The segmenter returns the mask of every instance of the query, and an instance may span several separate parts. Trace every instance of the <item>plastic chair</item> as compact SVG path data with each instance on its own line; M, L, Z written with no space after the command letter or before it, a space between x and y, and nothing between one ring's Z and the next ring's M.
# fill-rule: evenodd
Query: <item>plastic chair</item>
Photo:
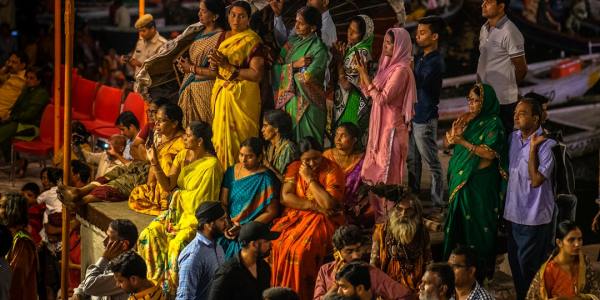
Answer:
M131 111L136 117L139 123L140 128L144 127L146 122L145 105L143 97L139 94L134 92L129 93L124 102L123 111Z
M142 96L139 94L134 92L130 92L125 99L122 112L131 111L135 115L138 120L140 124L140 128L145 125L144 108L144 102ZM120 130L113 125L113 127L106 127L98 128L91 130L92 135L103 138L107 139L111 136L115 134L119 134Z
M94 99L96 98L99 86L99 83L83 78L79 78L73 83L72 104L72 120L93 120L93 109Z
M13 139L11 147L11 165L10 180L14 186L15 172L15 161L17 153L25 153L33 156L42 158L42 164L45 168L45 159L52 155L54 144L54 105L50 104L45 108L41 118L39 136L31 141L25 141ZM62 143L63 131L62 123L60 127L61 144ZM63 124L64 120L65 119L61 119Z
M94 111L93 115L94 119L90 120L82 120L81 123L85 126L88 131L92 132L92 130L105 127L114 127L114 124L120 112L121 104L121 100L123 95L122 90L115 88L101 85L96 95L96 98L94 102Z

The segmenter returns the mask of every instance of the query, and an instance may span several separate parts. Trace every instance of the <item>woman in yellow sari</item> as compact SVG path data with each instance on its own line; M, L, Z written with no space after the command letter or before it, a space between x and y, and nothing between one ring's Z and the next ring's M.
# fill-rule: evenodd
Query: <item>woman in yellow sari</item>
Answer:
M183 113L181 109L176 104L168 103L159 108L156 115L154 127L154 138L147 141L150 145L156 149L157 159L157 164L164 170L170 170L172 164L176 155L184 149L182 121ZM129 197L129 207L133 210L142 213L152 215L157 215L162 211L167 209L167 198L170 191L165 189L158 183L154 174L154 168L149 173L147 183L133 189Z
M258 135L258 124L260 116L261 106L259 83L262 77L264 62L262 51L262 42L259 36L249 28L251 12L251 6L246 1L237 1L230 5L228 20L231 30L225 32L225 36L218 48L209 58L210 66L209 71L215 75L216 79L211 98L211 108L214 115L212 127L214 133L213 142L219 160L224 168L234 165L238 156L241 142L250 137Z
M206 122L192 122L186 130L184 137L185 148L177 154L170 169L165 169L159 166L157 151L152 148L148 151L148 157L159 184L165 191L173 191L168 210L164 211L141 232L138 242L137 250L147 263L147 277L154 282L161 285L166 294L174 295L177 289L178 277L178 266L177 261L180 251L195 237L197 224L195 213L200 204L205 201L218 201L223 172L218 161L214 155L214 149L211 142L212 134L210 127Z

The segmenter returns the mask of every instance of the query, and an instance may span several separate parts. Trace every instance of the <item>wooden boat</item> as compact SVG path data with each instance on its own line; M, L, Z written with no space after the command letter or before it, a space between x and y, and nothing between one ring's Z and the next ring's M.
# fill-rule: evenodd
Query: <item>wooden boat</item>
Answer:
M554 79L549 78L550 69L557 64L561 63L562 59L552 60L528 65L528 74L519 89L520 94L525 94L529 92L535 92L546 96L550 99L549 106L554 106L566 103L570 99L584 95L587 91L597 83L600 78L600 54L583 55L578 58L586 66L582 70L573 74L563 77ZM443 89L457 91L461 96L442 99L439 105L439 110L440 120L452 120L467 111L467 105L466 94L471 85L476 81L476 74L462 76L444 79L443 84Z
M507 13L509 17L527 39L535 42L541 44L576 54L582 54L596 52L600 49L600 25L589 22L583 22L582 27L594 35L589 37L561 32L554 29L536 24L529 21L522 16L520 11L509 10Z
M563 140L568 147L569 152L572 157L579 157L591 153L600 149L600 118L596 117L600 114L600 103L594 103L590 104L586 104L552 109L548 111L548 116L550 121L564 128Z

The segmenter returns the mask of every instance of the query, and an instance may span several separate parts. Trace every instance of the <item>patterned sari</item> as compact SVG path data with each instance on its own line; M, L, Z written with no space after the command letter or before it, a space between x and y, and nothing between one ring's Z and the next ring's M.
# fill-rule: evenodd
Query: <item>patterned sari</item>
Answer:
M362 40L350 47L346 52L343 59L344 72L346 80L352 85L348 91L338 84L335 91L335 97L334 102L335 106L334 115L334 124L333 129L343 122L350 122L358 126L364 134L368 131L370 109L370 105L367 97L361 92L360 85L360 78L357 69L357 56L360 56L367 63L372 59L371 54L374 37L374 25L372 19L365 15L359 15L364 21L366 25L366 31Z
M219 160L224 168L234 165L237 159L241 142L250 137L258 135L258 124L260 116L261 106L259 83L235 78L231 71L219 68L218 75L212 90L211 103L211 109L214 115L212 126L214 135L212 140ZM261 56L261 38L253 31L249 29L225 39L219 46L218 50L227 57L229 63L240 68L248 68L252 57Z
M278 173L282 176L285 172L286 167L293 161L298 159L300 155L296 143L288 139L284 139L282 138L278 145L269 144L265 151L265 159Z
M344 221L343 215L339 213L329 216L310 210L299 210L286 207L281 217L275 221L271 230L281 232L280 236L277 240L273 241L271 258L272 266L272 286L281 286L291 288L297 292L302 300L312 299L315 284L319 268L324 263L325 257L332 252L331 240L334 232ZM343 171L334 163L323 157L317 176L318 181L335 200L341 202L343 197L345 184ZM302 179L299 173L301 162L297 161L288 166L285 177L285 183L292 183L296 185L296 195L306 201L315 201L312 195L308 194L308 183Z
M459 244L465 245L476 250L478 254L478 270L487 274L493 270L495 264L497 227L505 191L507 176L504 165L507 161L506 146L506 140L503 127L499 115L499 104L492 86L485 85L478 85L483 100L481 111L467 126L463 134L463 138L471 143L495 152L497 157L491 165L482 169L478 169L481 158L460 145L456 145L448 166L449 199L448 216L446 220L444 231L443 255L446 260L449 256L452 250Z
M551 266L553 263L554 255L544 263L534 278L531 284L526 297L527 300L545 300L550 298L554 299L563 297L568 298L576 296L581 299L600 300L600 279L594 271L590 260L584 255L580 253L578 263L578 273L576 279L555 265ZM561 286L567 287L561 292Z
M295 35L291 36L282 49L277 63L273 68L274 75L273 82L276 109L283 109L291 115L293 122L296 141L308 136L312 136L322 145L327 121L326 114L324 80L329 55L327 47L315 33L305 38ZM295 71L291 64L304 56L310 56L312 60L311 64L307 67Z
M269 170L265 170L239 179L235 179L235 165L227 170L224 176L222 187L229 190L228 208L229 216L234 223L242 225L254 220L263 213L271 202L276 200L279 196L279 182L273 173ZM225 258L229 259L238 254L241 249L240 244L235 240L230 240L222 237L219 241L225 253Z
M183 125L185 129L192 121L203 121L211 124L213 119L210 104L211 91L215 82L214 80L210 80L202 79L192 73L188 73L185 78L179 92L179 105L182 109L184 113L183 120ZM222 32L218 31L205 34L201 33L196 36L195 40L189 48L189 55L191 62L194 66L208 67L208 57L209 51L217 47L218 43L222 36Z
M167 209L168 205L167 199L169 195L170 191L165 191L156 180L153 176L149 176L149 183L135 187L130 193L128 203L130 208L137 212L152 215L157 215L162 211ZM175 156L184 149L184 145L182 135L179 133L172 139L163 143L158 143L157 149L158 153L158 162L162 170L167 172L171 169Z
M177 180L177 190L173 193L168 210L164 211L147 226L140 234L137 247L138 252L145 260L148 268L147 277L155 283L161 285L166 293L174 294L177 288L178 280L178 268L177 261L180 251L196 236L197 221L195 215L196 210L203 201L218 201L223 172L217 159L213 156L206 156L188 164L184 165L186 155L188 150L183 150L174 158L173 167L177 168L181 166L181 170Z
M360 175L364 159L364 154L357 157L343 170L345 177L345 191L343 201L344 211L349 223L354 224L361 225L358 217L356 217L354 212L356 207L360 206L359 199L359 190L362 185L362 181ZM323 152L323 157L337 163L335 156L332 149L329 149Z

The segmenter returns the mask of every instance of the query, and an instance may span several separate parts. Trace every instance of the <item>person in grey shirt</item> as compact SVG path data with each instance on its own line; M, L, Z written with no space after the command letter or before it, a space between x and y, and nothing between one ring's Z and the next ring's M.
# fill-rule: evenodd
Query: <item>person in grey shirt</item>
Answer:
M481 28L479 38L479 46L480 54L477 69L477 77L478 81L492 86L500 103L500 116L508 137L513 130L513 115L518 99L518 83L524 79L527 73L527 65L525 57L524 39L518 28L510 21L506 15L510 0L483 0L482 5L482 15L487 21Z
M86 271L85 277L77 288L74 289L73 300L89 299L96 300L126 300L129 296L125 291L118 287L113 274L109 268L110 261L122 253L129 251L135 246L138 238L138 231L136 227L130 220L122 219L116 219L111 222L106 232L107 236L104 241L105 251L95 264L90 265Z

